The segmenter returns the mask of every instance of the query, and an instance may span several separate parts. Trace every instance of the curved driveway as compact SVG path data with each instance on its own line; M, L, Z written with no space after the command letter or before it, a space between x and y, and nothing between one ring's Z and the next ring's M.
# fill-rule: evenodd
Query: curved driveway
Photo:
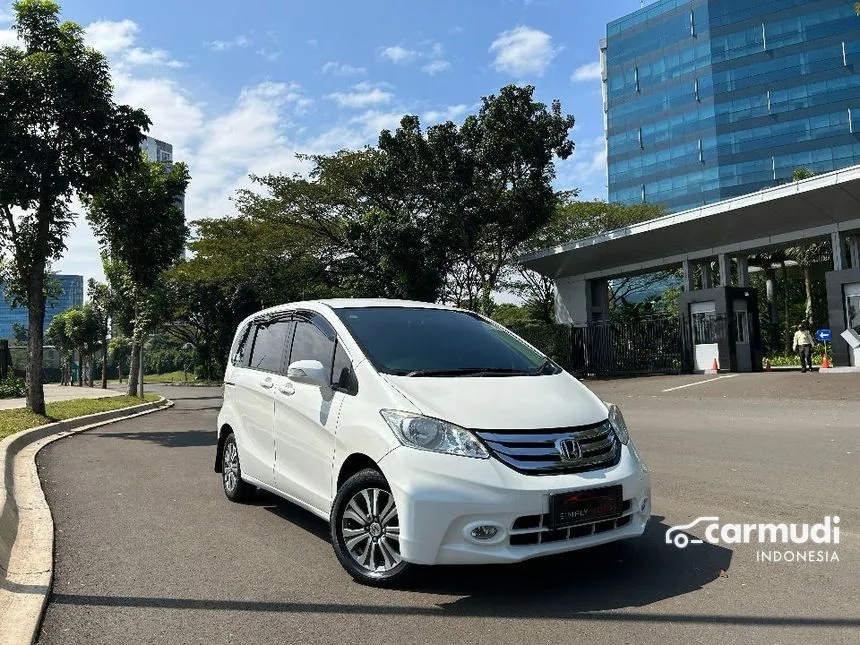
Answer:
M777 402L772 394L749 398L757 375L665 393L661 390L697 379L656 379L596 384L594 388L622 404L655 482L655 521L643 539L514 566L433 569L423 572L410 588L391 592L356 585L339 567L328 540L324 522L267 494L246 507L227 502L212 467L219 389L166 387L161 392L178 402L174 409L103 427L56 443L39 453L39 471L56 523L56 561L54 587L39 639L41 644L204 643L328 643L359 644L636 642L855 643L860 627L856 580L860 579L859 402ZM753 547L693 545L682 551L664 544L665 528L705 515L719 515L729 521L815 521L832 512L842 513L841 562L824 564L757 564ZM781 375L787 392L812 392L808 375Z

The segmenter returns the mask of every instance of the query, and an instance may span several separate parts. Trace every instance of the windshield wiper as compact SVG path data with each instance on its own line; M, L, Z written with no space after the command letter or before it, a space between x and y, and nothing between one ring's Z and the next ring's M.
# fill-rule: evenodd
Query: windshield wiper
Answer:
M507 375L511 376L524 375L529 375L529 372L511 368L491 367L474 367L476 368L431 369L415 370L402 374L409 377L422 376L474 376L497 375Z
M546 373L547 369L551 368L552 371L548 373L556 373L556 368L554 363L550 359L546 359L542 365L529 373L531 375L540 375Z

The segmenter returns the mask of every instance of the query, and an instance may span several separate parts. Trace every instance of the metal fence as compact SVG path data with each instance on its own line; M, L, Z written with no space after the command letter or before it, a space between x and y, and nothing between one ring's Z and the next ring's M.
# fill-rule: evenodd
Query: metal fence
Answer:
M633 321L597 321L582 327L566 325L513 325L511 330L552 358L568 371L578 376L615 376L657 374L676 374L693 371L690 322L678 316L662 316Z
M0 381L5 380L11 373L11 356L10 356L8 340L0 339Z
M42 381L46 383L53 382L59 382L60 378L60 356L58 351L52 346L45 346L43 350ZM24 378L26 372L27 360L27 347L10 347L11 367L10 373L20 378Z

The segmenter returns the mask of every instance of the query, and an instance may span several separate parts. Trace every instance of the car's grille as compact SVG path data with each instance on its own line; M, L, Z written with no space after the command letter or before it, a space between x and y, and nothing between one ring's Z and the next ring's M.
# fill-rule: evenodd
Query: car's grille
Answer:
M625 500L623 507L624 516L614 519L604 520L561 529L553 530L549 528L550 518L549 514L524 516L517 518L513 525L509 540L510 546L534 545L580 538L617 529L630 523L631 500Z
M596 470L616 465L620 457L620 445L608 421L590 426L565 428L526 430L478 430L474 431L484 442L496 458L519 472L532 475L550 475L572 473ZM581 457L574 459L563 459L555 443L561 439L575 439L581 451Z

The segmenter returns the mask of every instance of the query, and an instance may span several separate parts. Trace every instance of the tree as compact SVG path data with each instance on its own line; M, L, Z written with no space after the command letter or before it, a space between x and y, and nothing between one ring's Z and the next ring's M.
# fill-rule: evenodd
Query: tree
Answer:
M212 380L217 373L223 374L230 345L239 320L235 320L230 297L219 284L195 276L193 267L189 268L186 263L182 263L166 275L165 286L171 314L171 322L166 328L166 334L184 343L191 343L195 348L198 357L203 379Z
M129 365L132 352L132 343L130 337L126 336L120 336L110 340L108 347L108 352L111 359L117 366L119 379L122 383L122 368Z
M45 277L47 262L60 258L65 249L65 238L73 219L66 203L74 193L87 194L97 190L133 160L149 121L142 111L115 104L108 65L103 55L84 45L82 28L72 22L59 23L59 6L49 0L21 0L14 5L16 31L24 46L0 48L0 132L3 136L0 151L0 242L12 258L7 266L6 282L28 310L27 406L35 413L45 414L41 376L45 306Z
M137 163L98 190L86 200L88 219L105 253L125 271L135 307L131 371L129 375L128 395L136 395L140 352L145 336L159 320L153 316L155 304L147 300L160 275L182 256L188 233L181 201L190 180L187 168L182 162L170 166L157 162L149 162L144 154L138 157Z
M548 106L533 100L534 87L511 86L483 99L479 113L468 117L461 127L449 122L422 130L418 117L406 114L395 131L381 131L377 147L301 158L311 166L307 177L275 175L253 179L267 194L241 190L236 201L245 218L275 222L304 230L326 269L328 281L355 295L453 301L490 313L493 294L516 246L537 230L552 214L556 200L551 184L554 174L553 158L567 159L574 147L568 136L574 118L562 115L558 100Z
M511 265L517 247L549 221L557 205L557 198L551 184L555 176L553 158L566 159L573 153L574 145L567 137L575 121L571 115L562 116L560 101L554 100L550 108L533 100L534 87L510 85L501 89L499 95L484 97L478 114L467 118L461 129L466 151L475 159L474 188L467 196L465 213L453 211L452 230L459 234L459 248L463 262L475 269L481 280L478 308L486 314L491 313L492 305L491 295L502 278L504 269Z
M799 167L795 168L792 174L792 181L800 181L812 177L816 174L812 172L812 171L805 167Z
M107 362L108 356L107 351L108 343L107 339L109 328L112 305L112 298L109 286L90 278L87 289L89 302L98 327L99 343L102 350L102 389L107 389Z
M61 385L69 385L71 382L71 365L75 349L74 344L68 333L66 322L68 312L63 312L54 316L49 324L47 331L47 337L56 349L60 357L61 377Z
M26 344L29 334L28 327L18 322L14 322L12 325L12 335L14 340L18 343Z

